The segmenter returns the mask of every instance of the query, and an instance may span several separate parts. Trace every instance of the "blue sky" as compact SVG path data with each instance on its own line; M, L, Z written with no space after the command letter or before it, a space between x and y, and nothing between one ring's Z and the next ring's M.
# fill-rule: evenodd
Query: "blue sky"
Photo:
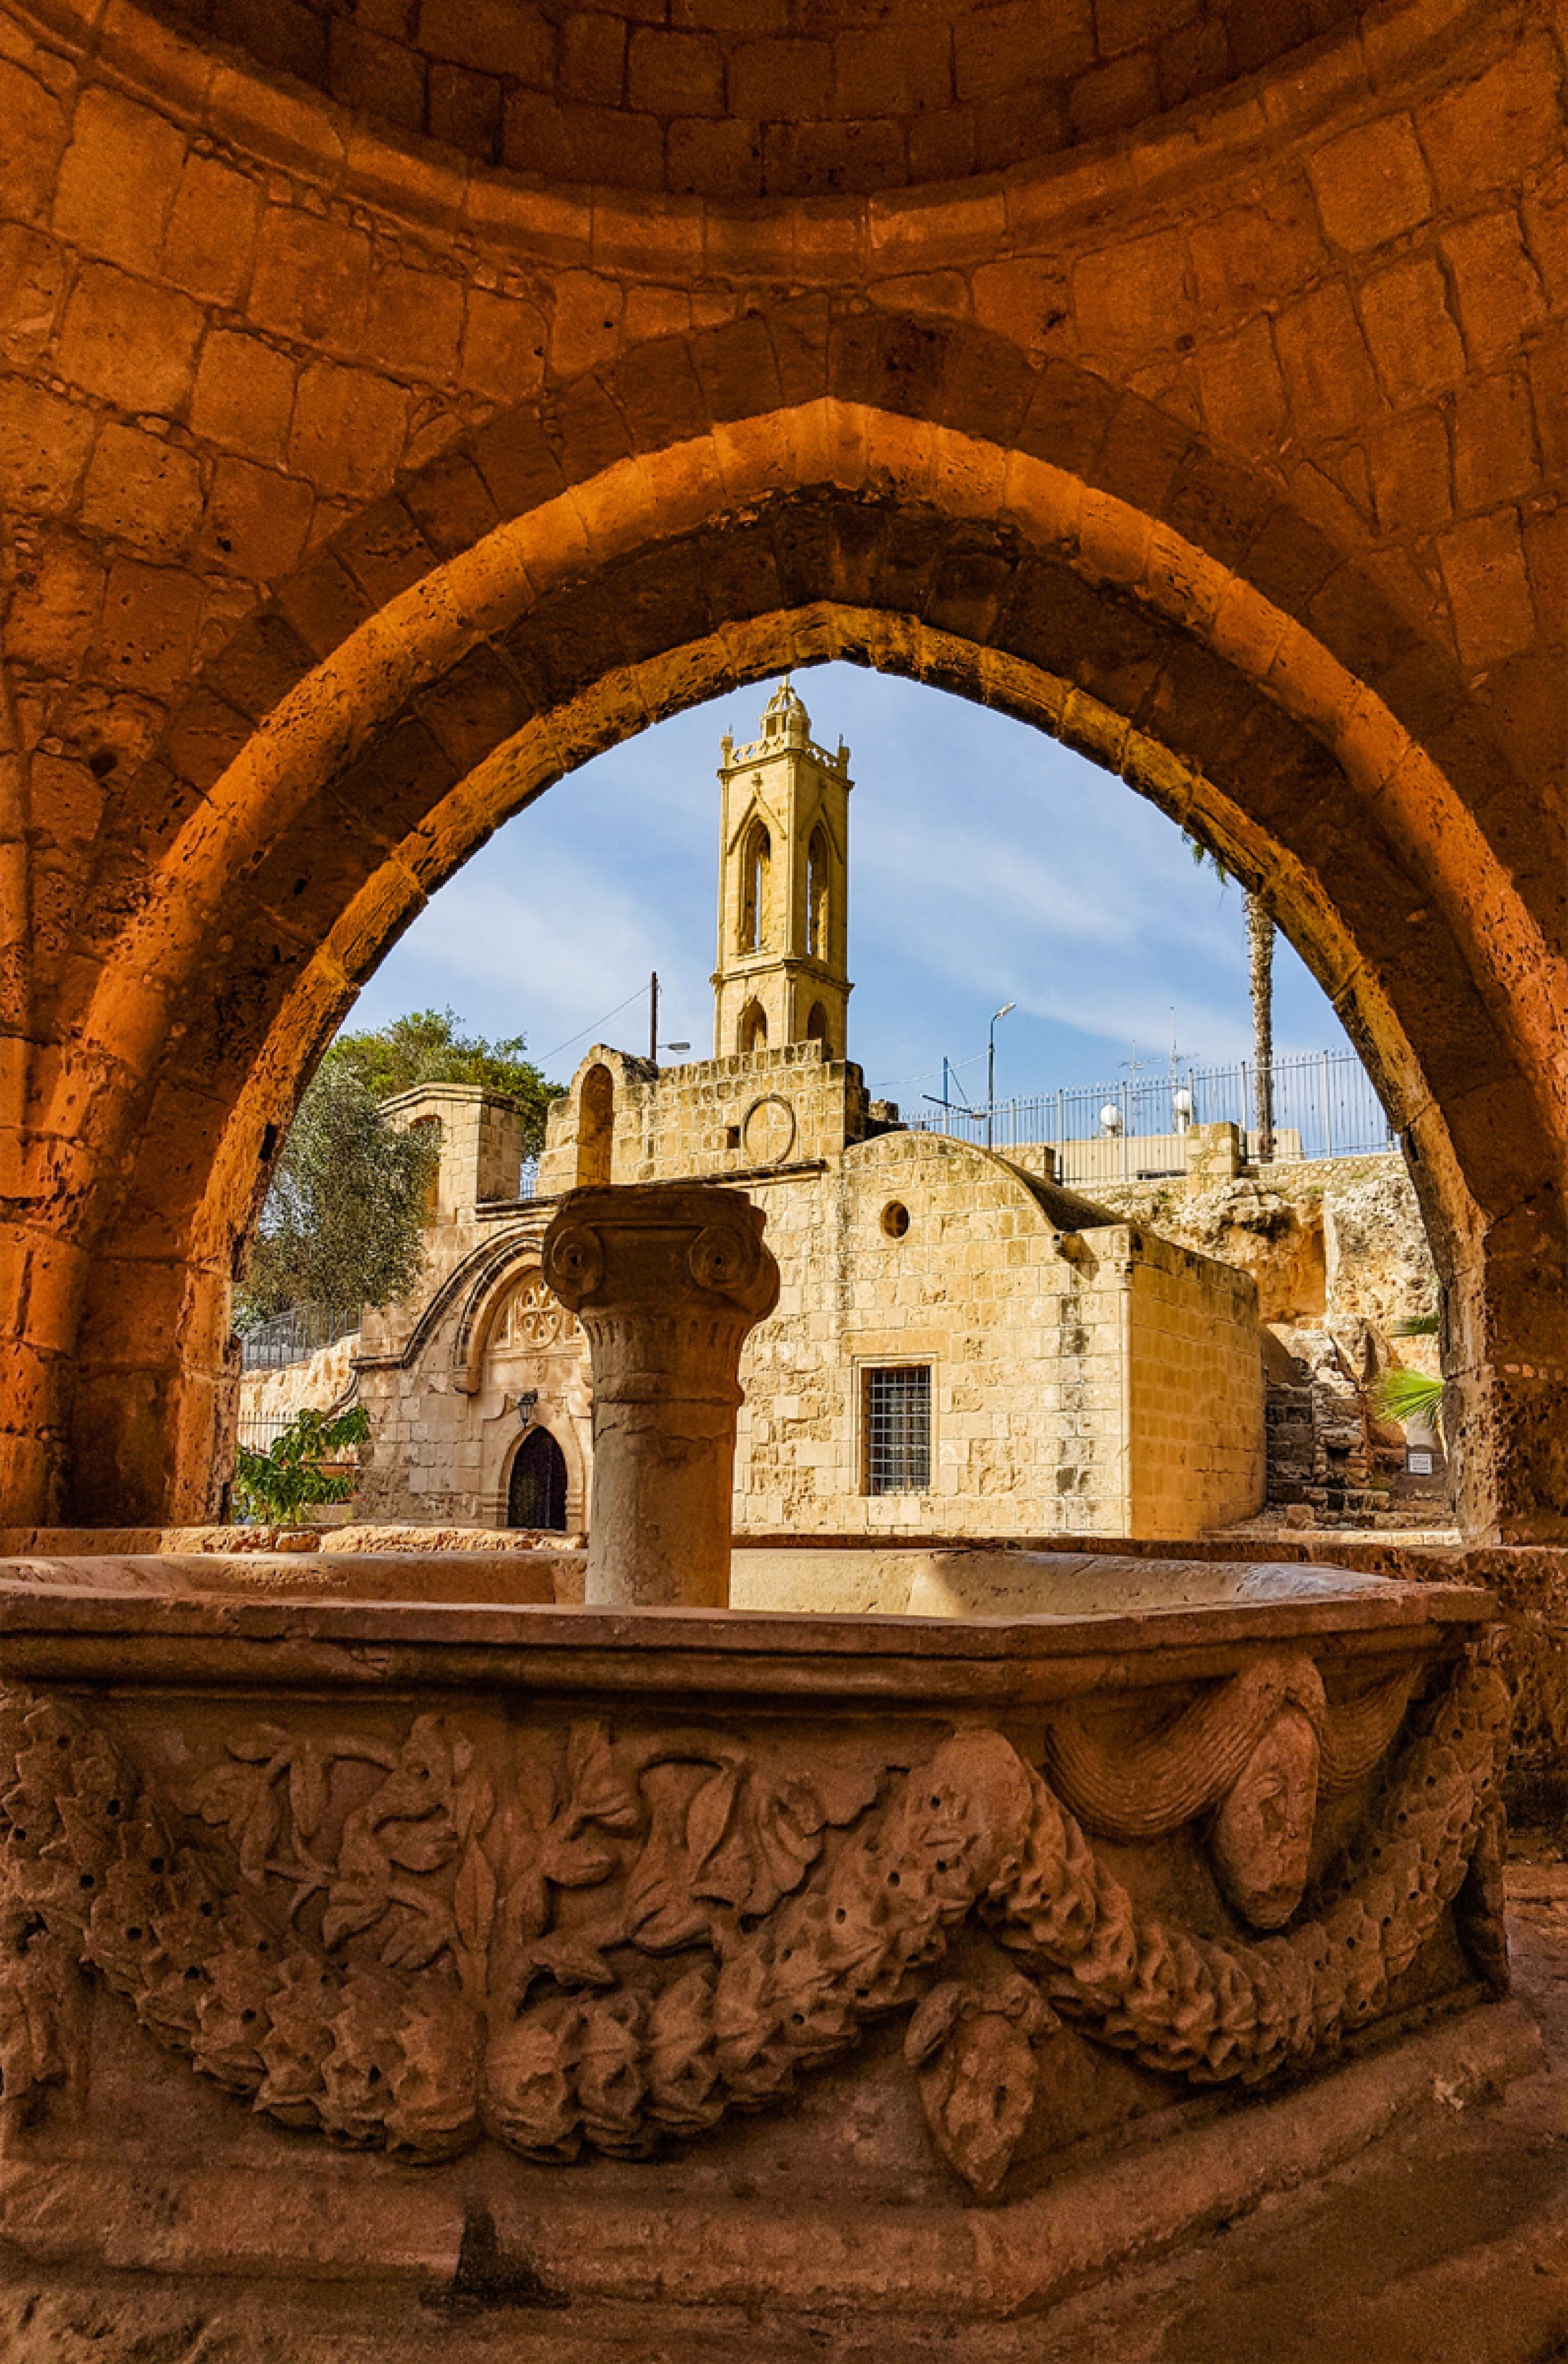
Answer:
M1018 1006L997 1030L997 1097L1117 1080L1132 1055L1165 1062L1173 1025L1183 1059L1222 1061L1246 1056L1251 1040L1241 893L1196 870L1175 826L1115 778L1029 727L934 690L839 663L795 675L819 743L851 747L850 1049L873 1089L914 1106L940 1087L943 1054L959 1064L971 1098L982 1099L987 1020L1005 1000ZM719 733L751 738L772 685L765 683L677 717L593 761L500 831L400 940L363 992L349 1024L372 1026L411 1008L450 1007L469 1027L492 1036L521 1032L550 1076L563 1081L593 1039L646 1050L648 972L660 972L666 1040L688 1039L697 1058L711 1052ZM1276 1050L1342 1048L1345 1038L1321 989L1283 939L1276 958Z

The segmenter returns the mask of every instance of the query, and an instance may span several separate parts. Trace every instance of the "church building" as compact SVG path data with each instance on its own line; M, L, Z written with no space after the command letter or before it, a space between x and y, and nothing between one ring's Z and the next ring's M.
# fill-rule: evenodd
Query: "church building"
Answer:
M744 1189L762 1210L783 1282L777 1311L754 1331L745 1351L733 1523L740 1534L1191 1537L1251 1515L1264 1496L1263 1377L1255 1286L1248 1275L1120 1219L1055 1183L1048 1150L1024 1164L968 1143L906 1129L847 1056L850 753L817 744L803 700L786 680L767 704L754 742L722 741L714 1057L675 1066L595 1045L551 1110L535 1198L519 1200L520 1116L506 1099L472 1086L419 1089L391 1104L401 1122L439 1121L442 1150L421 1300L365 1316L358 1371L373 1429L358 1509L364 1519L581 1530L588 1519L592 1389L585 1339L540 1275L541 1240L562 1195L581 1184L707 1181Z

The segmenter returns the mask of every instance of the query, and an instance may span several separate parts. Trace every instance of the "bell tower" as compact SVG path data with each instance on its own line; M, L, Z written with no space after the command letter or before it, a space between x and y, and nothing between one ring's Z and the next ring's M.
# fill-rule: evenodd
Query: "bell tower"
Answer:
M852 988L846 974L849 752L841 742L833 756L811 741L809 715L786 676L763 710L759 740L737 746L728 734L721 742L721 812L717 963L715 973L715 1056L721 1056L820 1039L829 1058L846 1057L847 1003Z

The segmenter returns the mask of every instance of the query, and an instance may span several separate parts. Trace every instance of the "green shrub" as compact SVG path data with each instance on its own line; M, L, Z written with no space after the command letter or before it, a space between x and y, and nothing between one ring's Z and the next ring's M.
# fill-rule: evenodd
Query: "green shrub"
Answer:
M346 1501L354 1490L351 1477L322 1467L325 1460L368 1439L371 1428L365 1410L358 1406L338 1414L303 1409L264 1453L239 1444L234 1485L234 1505L238 1514L263 1524L293 1527L303 1523L299 1513L311 1506Z

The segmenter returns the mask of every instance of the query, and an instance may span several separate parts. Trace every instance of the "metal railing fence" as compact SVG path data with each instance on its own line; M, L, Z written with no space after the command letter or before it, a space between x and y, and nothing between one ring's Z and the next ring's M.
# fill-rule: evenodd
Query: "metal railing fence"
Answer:
M320 1348L360 1330L363 1307L330 1309L310 1304L289 1308L241 1333L241 1364L245 1371L282 1369L305 1360Z
M1184 1162L1183 1136L1189 1126L1232 1122L1240 1128L1256 1154L1254 1065L1245 1061L1224 1065L1186 1066L1106 1084L1081 1086L969 1108L931 1109L906 1118L913 1129L952 1135L1001 1150L1040 1144L1055 1147L1062 1178L1071 1180L1077 1166L1099 1179L1135 1178L1140 1170L1180 1169ZM1395 1146L1394 1132L1366 1070L1351 1051L1326 1051L1282 1057L1273 1063L1275 1155L1280 1162L1371 1154ZM1159 1154L1140 1156L1139 1143Z

